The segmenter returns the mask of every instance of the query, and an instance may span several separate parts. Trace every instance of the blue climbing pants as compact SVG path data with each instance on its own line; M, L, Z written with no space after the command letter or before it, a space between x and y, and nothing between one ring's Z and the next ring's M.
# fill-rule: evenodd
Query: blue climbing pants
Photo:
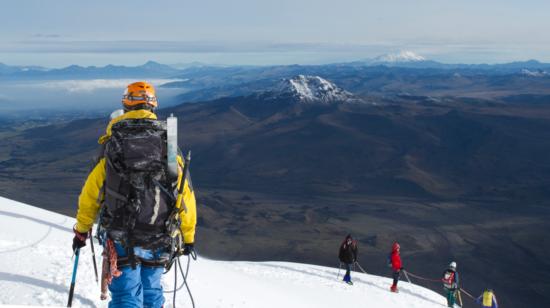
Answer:
M137 264L135 270L130 266L125 266L118 269L122 271L122 275L113 279L109 287L112 299L109 304L109 308L162 308L164 301L163 290L161 284L161 279L164 269L163 267L150 267ZM136 246L134 249L135 256L147 260L154 260L160 258L160 252L149 251ZM119 256L123 257L127 255L125 249L119 244L115 242L115 247Z

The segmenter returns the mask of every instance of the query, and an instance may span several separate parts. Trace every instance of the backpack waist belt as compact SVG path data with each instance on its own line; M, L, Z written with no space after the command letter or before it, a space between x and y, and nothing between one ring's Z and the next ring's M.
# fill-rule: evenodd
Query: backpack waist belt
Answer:
M141 258L142 257L136 256L135 257L135 263L147 267L164 267L168 263L168 259L149 260ZM132 265L132 262L129 257L118 257L117 260L117 267L119 268Z

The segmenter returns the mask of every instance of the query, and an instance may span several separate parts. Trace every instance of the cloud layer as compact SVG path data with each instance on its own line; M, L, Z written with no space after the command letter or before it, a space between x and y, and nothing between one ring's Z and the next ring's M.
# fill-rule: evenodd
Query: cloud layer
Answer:
M41 88L49 90L60 90L72 93L79 93L92 92L96 90L107 89L119 89L122 91L129 84L136 81L135 79L94 79L90 80L67 80L49 81L33 84L33 87ZM185 81L178 79L152 79L147 81L157 87L168 82L181 81ZM27 87L29 85L18 85Z

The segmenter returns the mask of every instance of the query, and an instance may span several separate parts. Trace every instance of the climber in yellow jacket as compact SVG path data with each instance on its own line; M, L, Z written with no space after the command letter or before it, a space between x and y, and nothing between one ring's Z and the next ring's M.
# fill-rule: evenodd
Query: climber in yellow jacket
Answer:
M105 231L105 249L117 258L121 272L114 273L109 287L112 299L110 306L118 307L124 303L132 302L135 306L162 307L164 303L160 278L165 264L170 255L174 253L174 230L168 230L171 223L181 230L178 235L183 245L182 254L194 253L194 245L196 218L196 199L189 174L183 177L184 161L179 154L177 160L179 166L177 178L170 178L166 168L166 128L154 113L157 103L154 87L146 82L136 82L128 86L123 97L124 113L112 119L108 125L105 134L99 138L101 152L94 167L86 180L79 198L77 222L74 228L73 250L83 247L96 218L100 214L100 228ZM184 177L183 190L180 185Z
M79 198L79 207L77 217L76 231L83 233L87 233L91 228L99 212L102 198L102 187L105 180L105 157L100 159L88 177L85 183ZM186 205L188 212L181 212L181 229L184 235L185 243L194 243L196 219L196 204L194 192L191 188L188 180L186 180L183 193L184 203ZM147 110L138 110L128 112L112 120L107 127L106 134L99 139L99 143L102 144L110 137L110 130L112 125L117 122L124 119L139 119L143 118L152 119L157 119L155 114ZM178 162L183 170L182 157L178 155ZM180 185L181 173L178 178L178 186Z

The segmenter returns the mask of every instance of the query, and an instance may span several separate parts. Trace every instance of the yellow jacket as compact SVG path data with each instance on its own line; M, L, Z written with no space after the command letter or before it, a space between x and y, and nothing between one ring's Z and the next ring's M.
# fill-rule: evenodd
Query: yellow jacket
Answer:
M104 183L106 174L105 163L105 158L101 158L88 176L80 194L77 217L76 230L84 233L91 229L99 211L102 202L104 198L102 191L102 187ZM190 184L186 179L183 194L182 192L183 205L185 210L181 212L181 228L185 243L194 243L196 220L196 202L194 192ZM111 120L106 129L106 134L100 137L98 143L103 144L110 138L112 125L124 119L157 119L155 114L146 110L137 110L128 112ZM182 158L178 155L177 159L180 166L180 171L178 175L178 187L181 182L184 163Z

